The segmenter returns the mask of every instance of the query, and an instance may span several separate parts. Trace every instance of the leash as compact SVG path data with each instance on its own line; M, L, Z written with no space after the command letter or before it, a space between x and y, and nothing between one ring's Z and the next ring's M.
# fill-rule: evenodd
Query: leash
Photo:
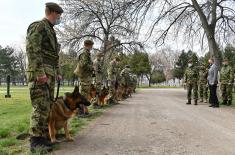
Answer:
M56 102L58 99L59 95L60 85L61 85L60 80L57 80L57 88L56 97L54 100L51 96L51 93L49 88L50 88L47 82L46 84L45 84L47 88L49 97L52 102Z

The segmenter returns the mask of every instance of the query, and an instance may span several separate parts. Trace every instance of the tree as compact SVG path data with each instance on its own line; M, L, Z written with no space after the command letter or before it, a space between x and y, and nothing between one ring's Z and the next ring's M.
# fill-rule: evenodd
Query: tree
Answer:
M193 44L196 38L203 44L206 38L210 53L215 58L215 62L218 66L220 63L220 58L221 52L219 49L218 43L223 42L231 42L229 38L233 37L235 33L234 29L235 27L235 18L234 20L235 12L235 5L234 0L179 0L167 0L161 1L149 0L157 3L153 3L156 8L161 8L151 28L150 34L154 34L154 36L160 36L156 40L156 44L163 44L168 34L174 33L177 38L180 34L184 34L186 40L191 40ZM163 25L161 24L164 23L165 29L162 29ZM156 33L152 32L158 32Z
M105 55L109 50L116 46L133 45L138 44L135 40L135 30L137 27L137 19L133 11L138 9L134 7L140 4L138 0L134 3L130 0L94 0L90 1L86 0L76 0L78 1L70 0L61 0L65 13L64 17L65 23L59 33L61 37L62 42L66 45L71 46L78 49L82 41L87 38L92 38L100 42L103 51ZM116 42L110 46L110 38L115 37L125 41L123 42Z
M150 63L149 56L147 53L138 51L139 50L135 50L133 54L130 59L130 62L131 72L135 74L135 76L136 74L139 80L139 78L143 78L143 76L146 76L148 78L149 82L149 87L151 83L150 84L151 78L150 74L151 72L151 67Z
M156 70L158 71L154 71L152 75L151 83L155 84L160 83L166 81L166 78L164 73L163 70Z

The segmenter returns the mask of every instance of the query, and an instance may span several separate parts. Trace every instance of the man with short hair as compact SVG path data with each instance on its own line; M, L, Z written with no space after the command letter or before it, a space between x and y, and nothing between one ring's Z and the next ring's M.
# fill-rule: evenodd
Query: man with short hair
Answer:
M91 54L90 52L93 47L94 43L92 40L85 40L84 43L84 47L83 52L79 55L78 60L79 65L80 69L80 76L79 74L80 82L80 93L90 101L91 98L90 93L92 81L93 69L93 63L91 59ZM88 108L84 106L84 115L88 115L89 113Z
M204 100L204 103L207 103L208 97L208 91L207 80L208 70L205 64L203 62L199 68L199 90L200 102L203 102Z
M124 90L124 92L123 97L126 98L128 97L128 88L130 85L130 66L128 65L127 64L123 70L122 70L120 74L121 78L121 85Z
M53 27L61 23L61 14L63 13L63 9L59 5L55 3L46 3L46 7L45 11L46 17L43 19L30 24L27 31L26 48L28 60L27 75L27 79L29 83L30 95L31 101L33 108L30 123L30 148L31 152L36 152L40 153L52 151L52 144L47 140L48 134L48 120L49 116L50 108L53 103L54 95L55 79L60 80L62 79L60 72L59 65L59 56L60 46L57 40L56 34Z
M108 101L109 104L117 104L117 102L115 98L116 98L116 92L115 88L117 77L118 69L117 71L118 67L118 64L120 60L118 56L116 56L109 64L107 71L108 73L108 84L109 88Z
M101 94L102 80L102 75L103 77L102 70L102 59L104 55L102 52L98 52L96 55L96 59L94 61L94 65L95 81L96 95L94 99L93 100L93 105L95 108L99 107L100 103L98 103L99 101L99 99L98 99Z
M224 105L228 105L229 107L232 103L232 92L234 80L234 72L231 66L229 66L229 63L227 58L226 57L223 61L223 65L220 72L220 85L222 96L223 101L222 104Z
M188 102L185 104L191 104L191 101L192 91L193 89L194 99L194 105L195 105L199 104L197 103L198 97L198 72L196 68L193 63L192 59L191 58L188 62L188 66L185 72L184 77L184 82L186 83L187 89L187 96Z

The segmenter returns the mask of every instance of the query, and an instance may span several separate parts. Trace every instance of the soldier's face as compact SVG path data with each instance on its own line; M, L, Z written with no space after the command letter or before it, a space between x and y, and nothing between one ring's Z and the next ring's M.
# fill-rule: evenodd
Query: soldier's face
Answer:
M228 61L225 61L224 60L223 65L228 65Z
M50 19L52 24L55 25L56 25L60 24L61 18L61 14L55 13L57 12L52 12L50 15Z

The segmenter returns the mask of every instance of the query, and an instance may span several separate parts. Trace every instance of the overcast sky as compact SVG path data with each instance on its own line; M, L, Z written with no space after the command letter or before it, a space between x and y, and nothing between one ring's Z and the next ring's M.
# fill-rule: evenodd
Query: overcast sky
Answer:
M43 19L44 15L45 3L48 2L59 2L59 0L1 0L0 11L0 45L4 47L8 45L12 46L16 48L23 48L25 47L24 43L25 41L26 31L29 24L37 20ZM188 48L181 40L179 36L179 42L174 41L172 42L168 42L168 46L172 47L174 49L181 50L183 49L188 50ZM156 50L153 45L153 41L149 40L147 44L151 46L147 48L148 52L155 52ZM199 55L202 55L203 53L197 46L196 50ZM147 34L142 34L143 37ZM193 46L189 48L193 49ZM165 48L163 47L165 46L161 47L159 48Z
M21 47L24 42L28 25L34 21L42 19L44 16L45 3L48 2L58 2L58 0L1 0L0 11L0 45L3 46L10 45L16 47Z

